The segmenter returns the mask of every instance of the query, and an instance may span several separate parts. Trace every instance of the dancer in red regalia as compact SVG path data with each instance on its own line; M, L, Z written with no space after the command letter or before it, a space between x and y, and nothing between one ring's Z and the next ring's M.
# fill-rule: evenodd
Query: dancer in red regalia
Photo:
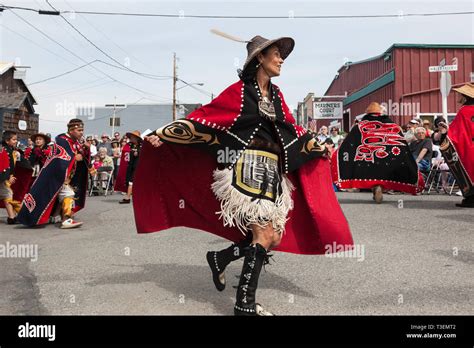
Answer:
M225 286L224 268L231 262L244 257L243 267L237 291L234 313L238 315L271 315L255 299L259 276L263 264L268 262L270 249L301 254L322 254L337 251L331 249L335 245L351 248L353 243L349 227L339 205L332 186L330 170L325 148L305 129L296 124L279 87L272 83L271 78L279 76L283 62L293 50L294 40L288 37L271 40L256 36L249 41L236 40L246 42L248 57L239 75L240 80L231 85L209 104L197 109L185 118L168 124L146 138L134 180L134 209L138 233L146 233L164 230L176 226L185 226L209 232L235 242L228 249L207 252L207 260L211 269L215 286L221 292Z
M423 179L418 169L417 163L410 152L408 145L403 136L401 127L393 122L388 116L383 114L382 106L375 102L371 102L362 120L353 127L348 135L332 157L332 171L335 184L342 189L356 188L361 189L372 189L375 203L381 203L383 199L383 190L394 190L412 194L416 194L422 191L424 183Z
M48 146L52 139L47 135L42 133L38 133L31 136L31 139L34 144L34 148L27 148L25 151L25 158L29 160L33 169L33 177L36 179L44 165L51 153L51 148Z
M126 143L122 148L122 149L117 177L114 186L114 190L120 192L127 193L128 183L127 185L126 177L128 166L128 164L130 160L130 143Z
M18 216L18 221L23 224L29 226L43 225L49 222L51 218L60 213L62 222L60 228L67 229L80 227L83 223L73 219L74 214L84 207L86 197L90 151L87 145L80 145L79 140L83 137L84 125L80 119L71 119L68 124L68 132L57 136L50 155L32 186L29 193L24 196L22 207Z
M32 171L31 166L21 150L17 148L18 139L16 133L12 131L4 131L0 148L0 207L7 209L7 224L17 224L17 215L21 207L21 202L24 196L28 191L32 178Z
M474 84L470 83L458 88L453 89L461 95L461 102L462 106L449 126L444 122L436 122L438 125L437 130L432 136L435 144L440 144L441 152L447 164L454 176L459 187L464 197L461 203L455 204L459 207L474 208Z

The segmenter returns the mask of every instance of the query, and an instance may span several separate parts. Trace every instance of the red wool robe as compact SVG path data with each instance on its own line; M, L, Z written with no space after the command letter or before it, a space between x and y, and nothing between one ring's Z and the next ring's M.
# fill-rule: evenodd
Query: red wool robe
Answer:
M212 193L213 172L217 166L216 159L207 152L192 147L166 143L157 148L145 141L134 178L133 195L134 212L138 233L147 233L165 230L173 227L184 226L209 232L234 242L241 241L244 237L236 227L224 227L216 212L220 210L220 203ZM329 162L326 158L315 158L306 162L287 175L295 187L292 193L295 208L289 212L289 217L281 243L276 250L300 254L323 254L329 252L340 251L341 246L348 249L354 244L348 224L335 195L332 184ZM203 125L216 135L215 139L207 134L197 132L188 136L197 142L209 138L213 144L222 140L225 131L234 131L233 125L241 115L244 102L244 83L239 81L229 87L210 103L191 113L185 118L197 126ZM312 139L301 126L297 126L277 86L275 95L279 105L275 105L284 114L284 125L291 129L297 148L295 153L305 152L296 141L301 140L307 145ZM335 244L339 250L333 250Z
M456 116L449 126L448 137L455 148L461 162L467 173L472 186L474 183L474 105L465 105L461 107Z
M126 177L127 169L130 157L130 144L128 143L123 146L122 151L118 172L116 180L114 187L114 190L126 193L127 192L128 184L126 181Z

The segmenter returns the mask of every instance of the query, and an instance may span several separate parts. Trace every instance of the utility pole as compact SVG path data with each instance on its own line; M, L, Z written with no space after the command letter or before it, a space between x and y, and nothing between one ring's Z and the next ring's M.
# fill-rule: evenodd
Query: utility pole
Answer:
M117 107L122 108L122 109L127 107L127 105L125 104L117 104L116 99L117 101L117 97L115 95L114 100L114 104L105 104L106 109L107 108L109 108L113 107L112 126L112 131L111 138L113 138L113 135L115 131L116 117L116 111Z
M115 95L114 100L113 114L112 123L112 127L111 140L114 136L115 128L115 124L116 108L116 102L117 98Z
M173 112L173 121L177 120L176 119L176 85L177 81L176 66L176 53L174 53L173 56Z

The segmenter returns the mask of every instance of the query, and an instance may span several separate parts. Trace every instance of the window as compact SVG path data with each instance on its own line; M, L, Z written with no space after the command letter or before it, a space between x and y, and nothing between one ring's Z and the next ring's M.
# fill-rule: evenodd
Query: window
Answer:
M433 126L434 123L434 121L439 115L439 117L444 116L440 113L417 113L417 115L415 115L423 120L429 120ZM447 115L448 121L448 125L453 120L456 115L456 113L448 113Z
M109 121L109 124L112 128L112 126L119 127L120 125L120 117L115 117L115 125L114 123L114 119L112 116Z

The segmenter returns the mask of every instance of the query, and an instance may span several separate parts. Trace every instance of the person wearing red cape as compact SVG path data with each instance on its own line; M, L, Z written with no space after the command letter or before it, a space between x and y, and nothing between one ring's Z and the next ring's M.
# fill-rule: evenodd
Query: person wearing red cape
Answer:
M22 206L17 218L21 224L32 227L49 223L50 219L60 214L62 222L59 228L68 229L80 227L83 223L73 219L75 213L85 206L90 158L90 150L86 143L82 146L79 141L83 137L84 127L83 121L79 119L71 119L67 125L68 131L57 136L51 148L51 153L30 190L24 197Z
M438 119L434 121L437 126L437 130L433 133L432 137L435 144L440 144L440 150L464 197L461 203L457 203L456 206L466 208L474 208L474 84L470 83L461 87L452 89L461 94L461 107L454 119L449 126L444 119Z
M4 131L2 138L2 143L0 147L0 208L6 208L8 217L7 224L12 225L17 223L17 215L20 210L22 201L24 196L28 191L32 178L33 169L21 150L17 148L18 139L16 133L12 131Z
M187 117L168 124L146 137L134 179L134 212L138 233L150 233L178 226L184 226L209 232L234 242L229 248L219 251L209 251L206 256L216 288L221 292L226 287L224 269L231 262L244 257L243 267L238 286L234 311L234 315L271 315L255 299L261 267L268 262L270 249L300 254L324 254L352 248L353 242L347 221L340 207L334 192L325 148L305 129L296 124L279 87L271 82L271 78L279 76L282 64L294 48L294 39L286 37L271 40L256 36L248 41L232 38L247 43L247 60L239 74L240 80L232 84L210 103L190 113Z
M120 160L119 164L117 177L114 185L114 189L115 191L120 192L127 193L128 183L127 185L126 177L128 165L130 158L130 145L128 142L122 147Z
M133 181L134 175L137 165L139 161L140 152L143 140L140 131L136 130L131 132L126 133L126 135L129 140L129 152L128 161L126 165L125 181L126 185L125 196L118 204L130 204L133 191Z
M377 203L381 203L383 199L383 190L391 190L403 192L415 195L423 190L424 182L415 159L414 159L404 138L401 127L393 122L388 115L384 115L380 103L371 102L366 110L366 114L351 130L338 149L333 154L331 163L333 179L337 187L341 189L371 189L373 193L373 200Z

